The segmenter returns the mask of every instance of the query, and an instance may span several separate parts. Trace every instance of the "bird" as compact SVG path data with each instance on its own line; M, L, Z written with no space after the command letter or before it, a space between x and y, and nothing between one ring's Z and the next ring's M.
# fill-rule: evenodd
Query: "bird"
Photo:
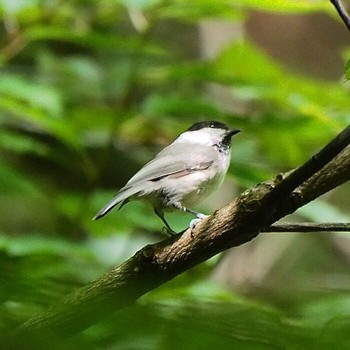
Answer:
M230 164L231 154L231 137L242 130L236 129L231 129L223 123L218 121L202 121L194 124L182 133L169 145L162 150L150 161L144 165L94 217L93 220L100 219L120 203L119 209L129 202L142 199L148 201L152 206L155 213L162 221L165 226L164 228L169 235L179 234L171 228L164 216L164 212L179 210L195 215L195 219L190 222L190 227L192 231L199 221L208 216L190 209L200 202L213 192L223 181Z

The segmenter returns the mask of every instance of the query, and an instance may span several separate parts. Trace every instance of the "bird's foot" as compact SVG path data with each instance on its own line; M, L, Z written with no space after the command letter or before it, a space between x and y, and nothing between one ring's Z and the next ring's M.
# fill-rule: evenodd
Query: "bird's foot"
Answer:
M197 218L192 220L190 223L190 227L191 231L192 232L198 223L204 219L205 219L210 216L200 213L198 213L197 216Z
M198 213L197 216L197 218L201 220L205 219L209 217L209 215L201 214L203 213Z

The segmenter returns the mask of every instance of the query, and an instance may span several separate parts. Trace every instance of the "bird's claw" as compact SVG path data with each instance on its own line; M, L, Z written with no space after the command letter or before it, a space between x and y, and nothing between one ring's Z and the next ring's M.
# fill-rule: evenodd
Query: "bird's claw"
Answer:
M201 220L205 219L209 217L209 215L201 214L203 213L198 213L197 216L197 218Z
M208 215L202 214L200 213L198 214L196 219L191 220L190 224L189 228L190 227L192 233L193 230L199 222L208 217Z
M192 220L191 221L189 227L191 231L191 235L193 236L193 231L197 224L204 219L205 219L210 216L200 213L198 213L196 218ZM173 236L181 234L185 232L186 230L186 229L180 232L176 232L169 227L165 226L163 226L162 231L164 233L170 235L168 236Z

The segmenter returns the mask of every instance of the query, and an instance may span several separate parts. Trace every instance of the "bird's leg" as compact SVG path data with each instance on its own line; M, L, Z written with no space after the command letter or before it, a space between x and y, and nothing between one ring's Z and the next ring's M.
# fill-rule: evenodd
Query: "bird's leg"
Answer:
M199 219L202 220L208 217L208 215L203 214L192 210L187 208L184 208L183 210L196 216L198 220Z
M154 209L155 214L161 219L165 226L164 228L169 235L173 236L179 234L173 230L167 222L164 217L164 214L162 210L157 208L158 209Z
M190 209L185 207L183 207L179 204L174 204L173 206L178 209L192 214L196 216L196 219L191 220L191 221L189 226L191 230L192 231L198 223L199 222L204 219L208 217L208 215L203 214Z

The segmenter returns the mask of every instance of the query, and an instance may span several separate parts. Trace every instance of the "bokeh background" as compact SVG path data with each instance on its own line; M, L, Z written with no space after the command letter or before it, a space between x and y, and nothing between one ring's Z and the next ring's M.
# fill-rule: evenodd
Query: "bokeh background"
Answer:
M36 315L61 298L125 260L145 244L163 239L161 222L146 203L132 203L96 222L90 221L94 215L139 168L192 123L202 120L219 120L244 131L233 139L232 163L223 188L196 209L208 213L222 207L245 189L301 164L345 127L350 121L349 83L345 79L344 66L349 56L350 35L328 1L195 0L190 2L179 0L1 0L0 8L0 334L5 334L28 318ZM117 313L71 339L68 348L101 349L211 349L218 346L223 349L348 349L350 338L350 235L330 233L292 234L264 234L248 244L228 251L195 268L145 296L134 306ZM301 209L285 221L349 222L349 185L345 185ZM178 230L184 229L192 218L186 214L176 213L168 215L170 223Z

